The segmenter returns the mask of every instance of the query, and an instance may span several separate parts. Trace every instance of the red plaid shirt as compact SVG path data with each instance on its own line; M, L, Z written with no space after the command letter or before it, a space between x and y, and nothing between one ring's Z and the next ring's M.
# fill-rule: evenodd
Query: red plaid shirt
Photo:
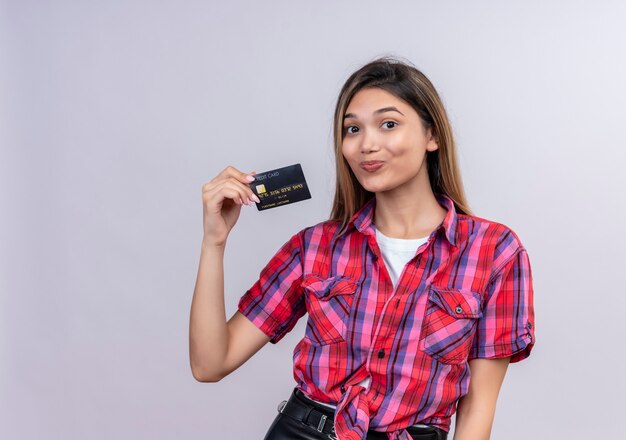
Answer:
M495 358L511 356L512 363L528 357L534 344L534 321L532 275L528 254L515 233L505 225L477 217L457 213L451 199L443 194L435 194L438 201L447 211L445 218L406 265L394 290L376 240L373 217L376 201L373 197L351 218L347 234L337 238L339 221L327 221L305 228L291 237L261 271L259 279L240 299L238 309L276 343L308 312L305 334L293 351L294 375L298 388L313 399L335 405L335 431L340 440L366 439L367 430L387 431L391 440L411 440L404 428L417 423L429 424L447 431L458 400L467 393L470 376L468 360L475 358ZM369 375L371 380L367 388L357 384Z

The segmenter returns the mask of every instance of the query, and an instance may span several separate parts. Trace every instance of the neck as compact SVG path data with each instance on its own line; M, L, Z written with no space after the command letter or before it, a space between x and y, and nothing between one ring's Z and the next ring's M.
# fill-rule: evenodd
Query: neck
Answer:
M438 202L430 186L422 184L420 188L412 188L401 191L391 191L376 193L376 207L374 215L374 223L379 231L384 235L394 238L414 239L428 236L443 220L447 212Z

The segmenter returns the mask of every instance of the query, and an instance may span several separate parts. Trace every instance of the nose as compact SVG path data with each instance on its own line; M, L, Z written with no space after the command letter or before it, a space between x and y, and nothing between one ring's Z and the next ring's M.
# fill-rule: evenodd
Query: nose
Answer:
M379 147L378 140L375 134L370 130L364 130L362 138L361 147L361 151L363 154L367 154L371 152L378 151Z

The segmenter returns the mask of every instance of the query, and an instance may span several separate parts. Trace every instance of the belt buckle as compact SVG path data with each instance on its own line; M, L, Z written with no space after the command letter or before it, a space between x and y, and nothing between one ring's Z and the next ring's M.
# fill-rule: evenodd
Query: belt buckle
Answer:
M278 406L278 412L282 414L285 407L287 403L287 400L283 400Z
M317 424L317 430L321 433L324 428L326 424L326 419L329 418L325 415L323 415L318 426ZM333 432L329 433L331 434L326 434L330 440L339 440L335 431L335 427L333 425L332 430Z
M322 432L327 418L328 417L324 414L323 413L318 424L317 428L318 432Z
M318 424L317 429L318 432L322 433L327 420L328 416L324 414L323 413ZM334 426L333 425L332 432L332 433L327 434L327 437L331 440L338 440L338 439L334 430Z

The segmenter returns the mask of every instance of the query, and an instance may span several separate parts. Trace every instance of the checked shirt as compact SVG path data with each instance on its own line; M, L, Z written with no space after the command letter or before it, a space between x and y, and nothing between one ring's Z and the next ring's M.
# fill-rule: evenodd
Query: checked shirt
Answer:
M373 197L351 218L347 232L337 237L340 221L325 221L303 229L295 234L282 246L261 271L258 279L239 301L238 310L277 344L301 317L308 313L305 334L293 351L293 373L299 389L313 399L335 405L335 432L340 440L365 440L368 429L387 432L389 440L411 440L406 427L420 422L448 431L458 401L468 390L470 375L468 361L475 358L511 357L512 364L529 356L535 341L532 276L528 254L517 235L508 226L478 217L457 213L453 202L447 195L436 193L437 202L447 210L446 216L404 268L394 290L377 243L373 221L376 201ZM358 384L369 375L370 381L366 388Z

